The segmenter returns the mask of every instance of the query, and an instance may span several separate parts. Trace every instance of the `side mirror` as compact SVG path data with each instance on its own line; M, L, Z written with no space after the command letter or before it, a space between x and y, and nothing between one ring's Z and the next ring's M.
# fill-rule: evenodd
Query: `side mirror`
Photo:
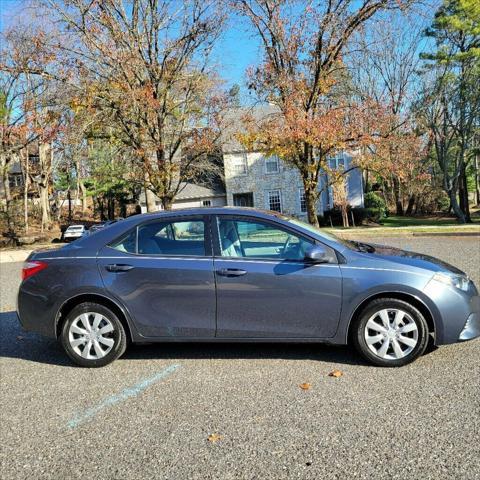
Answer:
M307 249L304 260L309 263L328 263L328 257L327 252L323 246L317 245L313 245Z

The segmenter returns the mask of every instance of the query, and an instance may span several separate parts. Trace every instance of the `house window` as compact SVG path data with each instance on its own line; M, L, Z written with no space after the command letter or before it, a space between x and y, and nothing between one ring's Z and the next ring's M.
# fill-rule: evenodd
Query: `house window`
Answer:
M253 207L254 205L253 194L254 193L251 192L247 193L233 194L233 205L239 207Z
M9 178L9 186L12 188L19 187L23 185L23 179L22 175L10 175Z
M203 200L202 205L205 206L211 206L211 200Z
M300 212L302 213L306 213L307 211L306 199L304 190L302 189L301 188L299 192L300 206Z
M242 154L234 157L233 169L235 173L239 175L243 175L247 173L247 155L248 154L244 153Z
M267 191L268 207L271 211L275 211L282 212L282 209L281 194L280 190Z
M343 153L339 153L336 157L329 158L328 161L329 168L333 170L340 169L338 168L344 169L345 167L345 158Z
M270 157L265 157L265 170L267 174L278 173L279 171L279 160L277 156L268 156Z

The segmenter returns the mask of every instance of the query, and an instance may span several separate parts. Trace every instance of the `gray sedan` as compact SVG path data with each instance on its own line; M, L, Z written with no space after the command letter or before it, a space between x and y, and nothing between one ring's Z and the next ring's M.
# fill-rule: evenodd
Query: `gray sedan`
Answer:
M480 337L480 298L474 285L462 271L435 258L389 247L342 240L285 215L242 208L203 208L134 216L57 250L45 250L32 253L26 262L18 297L18 314L23 328L59 339L70 359L84 367L104 366L122 355L128 343L185 341L238 342L311 342L353 345L371 363L382 366L403 366L424 353L430 338L437 346Z

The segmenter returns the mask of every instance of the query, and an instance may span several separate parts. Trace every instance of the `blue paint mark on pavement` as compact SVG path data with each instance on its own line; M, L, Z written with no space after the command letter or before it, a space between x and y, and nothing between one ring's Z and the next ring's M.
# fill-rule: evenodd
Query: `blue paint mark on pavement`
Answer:
M105 398L101 403L82 412L76 415L73 419L68 422L67 426L70 428L74 428L89 420L106 408L114 405L129 398L138 396L141 393L147 388L153 384L163 379L177 370L181 366L177 364L168 367L154 375L139 382L131 387L125 389L119 393Z

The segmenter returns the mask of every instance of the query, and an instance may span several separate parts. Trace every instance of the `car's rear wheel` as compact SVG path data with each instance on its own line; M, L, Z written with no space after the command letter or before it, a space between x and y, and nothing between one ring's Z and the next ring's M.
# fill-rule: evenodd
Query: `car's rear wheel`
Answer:
M391 298L375 299L362 311L353 327L353 341L357 349L367 360L376 365L390 367L396 367L408 364L424 353L428 343L428 325L422 313L412 305L402 300Z
M103 367L121 356L126 348L126 336L124 328L117 316L109 309L100 304L88 302L77 305L67 316L62 327L61 342L68 356L77 364L84 367Z

